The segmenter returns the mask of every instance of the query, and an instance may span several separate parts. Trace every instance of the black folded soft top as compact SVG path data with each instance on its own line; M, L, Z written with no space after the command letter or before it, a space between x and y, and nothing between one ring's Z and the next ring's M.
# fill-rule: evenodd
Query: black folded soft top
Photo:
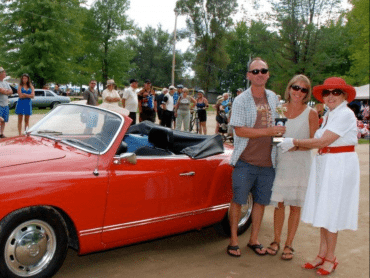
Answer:
M160 126L150 121L144 121L140 123L132 126L128 130L126 134L136 134L147 135L149 142L153 144L155 148L163 149L171 152L175 154L185 154L194 159L200 159L225 152L224 151L223 141L221 135L202 135L179 131Z

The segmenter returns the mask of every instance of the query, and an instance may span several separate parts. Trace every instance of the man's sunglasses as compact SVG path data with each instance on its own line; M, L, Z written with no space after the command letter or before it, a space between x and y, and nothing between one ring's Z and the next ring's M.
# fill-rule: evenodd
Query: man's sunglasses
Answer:
M343 91L339 89L335 89L333 90L323 90L322 93L322 97L326 97L330 95L331 93L334 96L338 96L344 93L343 92Z
M309 91L309 89L301 87L297 85L292 85L291 88L295 91L301 91L303 93L307 94Z
M250 70L249 72L253 74L254 75L256 75L260 73L261 71L261 74L267 74L269 70L264 68L262 69L258 69Z

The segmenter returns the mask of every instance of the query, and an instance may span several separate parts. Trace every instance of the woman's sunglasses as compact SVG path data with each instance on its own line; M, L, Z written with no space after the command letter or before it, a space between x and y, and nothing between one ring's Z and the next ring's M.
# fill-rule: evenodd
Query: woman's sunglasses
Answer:
M261 71L261 74L266 74L268 73L268 69L262 68L263 69L258 69L250 70L249 72L253 74L254 75L256 75L260 73Z
M344 93L343 92L343 91L339 89L335 89L333 90L323 90L322 93L322 97L326 97L330 95L331 93L334 96L338 96Z
M307 94L309 91L309 89L301 87L297 85L292 85L291 88L295 91L301 91L303 93Z

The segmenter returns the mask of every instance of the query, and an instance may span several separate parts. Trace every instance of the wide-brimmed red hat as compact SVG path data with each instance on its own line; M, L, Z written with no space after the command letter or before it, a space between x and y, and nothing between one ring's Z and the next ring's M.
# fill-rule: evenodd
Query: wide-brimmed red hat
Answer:
M348 103L352 102L355 98L356 94L356 92L355 88L347 84L346 83L342 78L336 77L330 77L325 80L323 85L320 85L313 87L313 94L316 99L321 102L324 102L322 96L322 91L326 89L340 89L345 92L347 93L347 99Z

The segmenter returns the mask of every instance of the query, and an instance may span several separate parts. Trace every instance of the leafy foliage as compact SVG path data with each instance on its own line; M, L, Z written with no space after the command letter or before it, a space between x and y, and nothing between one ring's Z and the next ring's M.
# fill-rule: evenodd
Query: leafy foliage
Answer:
M354 85L363 85L369 83L369 0L352 0L353 8L348 14L348 18L347 31L351 39L349 47L351 54L350 58L351 62L348 81Z
M0 33L0 38L1 42L0 51L3 53L4 65L12 75L18 76L24 72L28 72L35 83L39 86L51 81L63 83L68 81L71 76L69 69L69 63L74 50L73 44L79 39L75 35L79 34L80 28L78 17L79 0L59 0L54 1L42 0L15 0L3 2L0 5L2 12L0 16L0 22L2 26Z
M194 48L196 55L193 67L197 76L198 84L207 92L210 88L215 89L218 84L218 75L219 69L225 69L230 60L226 50L227 31L232 25L232 15L236 12L237 4L237 0L178 0L176 4L176 8L182 15L187 15L187 26L192 35L190 39L194 41Z
M153 85L159 87L168 87L171 83L172 60L173 56L173 36L172 36L161 28L160 24L156 29L152 27L147 27L143 30L137 29L136 36L132 36L128 41L131 48L135 53L131 61L135 67L131 69L129 74L133 77L143 81L146 79L150 79ZM183 74L183 65L184 61L182 53L176 52L176 66L177 70L175 76L175 84L181 82Z

